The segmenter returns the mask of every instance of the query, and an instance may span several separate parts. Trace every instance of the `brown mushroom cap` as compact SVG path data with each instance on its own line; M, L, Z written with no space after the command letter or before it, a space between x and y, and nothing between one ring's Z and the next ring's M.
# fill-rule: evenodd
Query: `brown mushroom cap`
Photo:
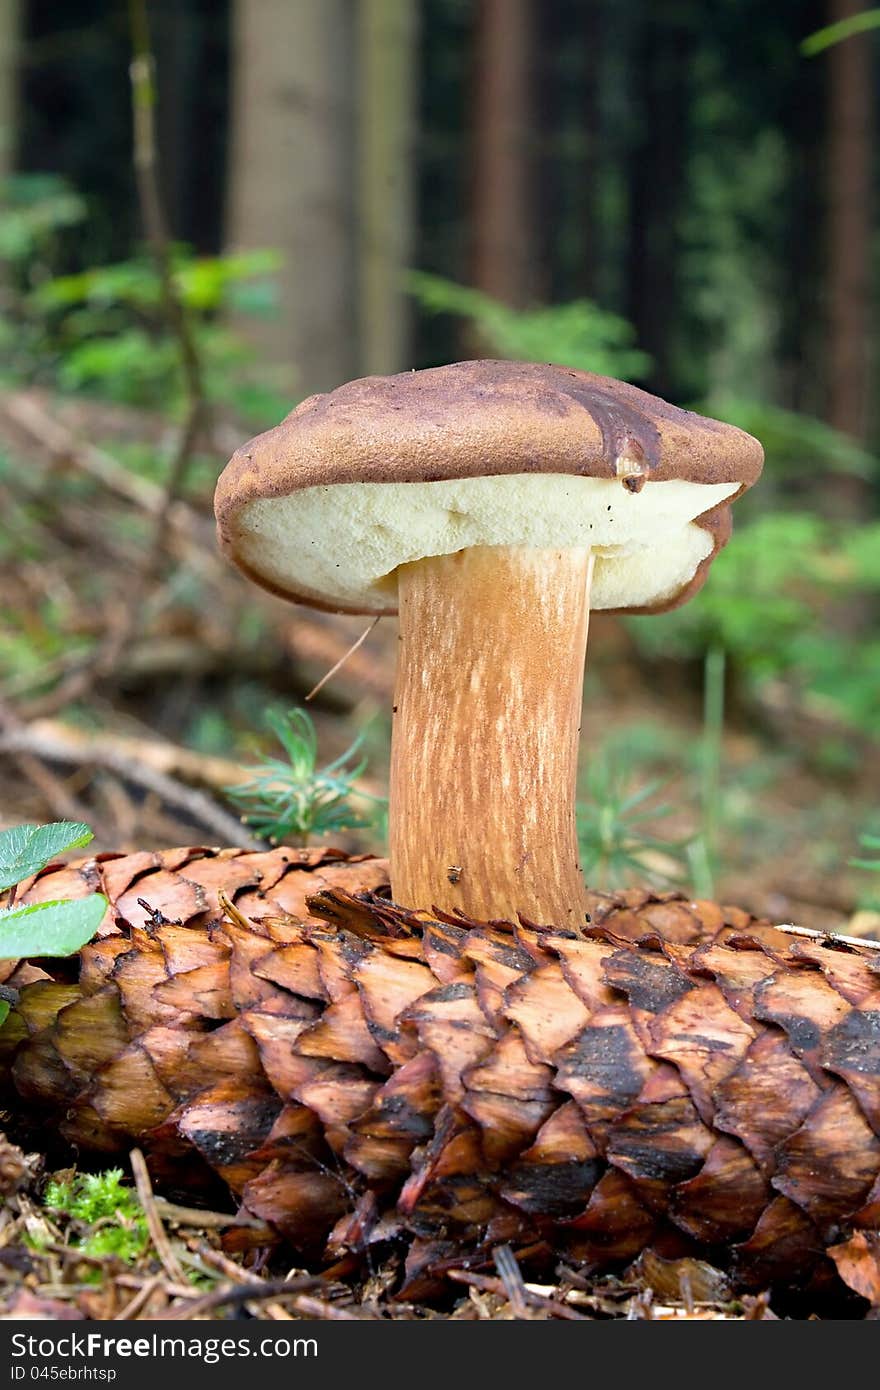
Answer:
M355 484L394 485L539 474L616 480L631 496L660 483L683 482L715 489L716 495L693 519L712 538L712 547L677 590L649 603L615 604L613 610L659 611L687 600L702 584L711 560L730 535L730 503L759 478L764 456L759 442L737 428L678 408L627 383L560 366L502 361L468 361L438 368L357 380L303 401L279 426L253 439L237 451L219 479L215 499L219 541L230 558L255 581L284 597L339 611L395 612L393 587L380 600L342 601L320 585L310 586L300 574L287 577L255 558L252 518L262 503L310 490ZM720 484L728 488L722 501L716 501Z

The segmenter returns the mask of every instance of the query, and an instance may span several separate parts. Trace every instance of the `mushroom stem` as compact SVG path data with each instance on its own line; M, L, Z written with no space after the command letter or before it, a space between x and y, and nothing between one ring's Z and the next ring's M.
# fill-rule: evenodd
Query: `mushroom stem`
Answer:
M593 559L589 549L541 549L511 546L474 548L405 565L399 571L400 642L391 756L389 833L392 895L401 905L462 911L478 919L515 918L517 912L535 921L567 927L584 923L586 890L578 859L575 813L576 770Z

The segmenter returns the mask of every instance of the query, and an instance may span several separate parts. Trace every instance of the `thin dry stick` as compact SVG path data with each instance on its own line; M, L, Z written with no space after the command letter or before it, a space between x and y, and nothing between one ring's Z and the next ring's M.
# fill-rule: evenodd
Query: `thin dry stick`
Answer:
M162 1288L165 1282L164 1276L160 1274L154 1276L146 1281L141 1288L123 1307L115 1316L113 1320L119 1320L123 1321L131 1319L142 1309L152 1296L156 1292Z
M268 1303L263 1306L263 1317L267 1320L274 1320L297 1321L296 1316L286 1311L278 1303ZM252 1309L245 1305L249 1313L253 1316Z
M166 1312L166 1320L190 1320L229 1304L241 1304L253 1301L275 1300L283 1296L298 1294L302 1291L319 1286L322 1281L318 1276L306 1276L290 1281L280 1280L257 1283L244 1283L231 1288L213 1291Z
M368 1312L355 1313L348 1309L308 1295L303 1295L295 1299L294 1306L299 1314L307 1318L314 1318L324 1320L378 1320L375 1314Z
M157 1212L165 1221L172 1221L180 1225L200 1229L223 1229L235 1223L237 1229L243 1226L262 1229L263 1223L257 1219L244 1216L237 1217L233 1214L182 1206L157 1196L155 1202Z
M18 754L14 760L22 774L40 793L56 818L60 820L86 821L95 819L85 809L77 799L69 794L60 779L54 776L36 757L26 754Z
M235 1284L239 1283L245 1274L261 1286L266 1282L261 1277L237 1264L222 1253L209 1247L203 1239L196 1243L188 1242L191 1255L199 1261L200 1266L215 1270L233 1280ZM278 1304L264 1301L262 1307L264 1316L276 1319L290 1320L292 1316ZM260 1316L255 1310L257 1305L250 1303L244 1303L245 1310L253 1316ZM254 1222L257 1226L262 1223Z
M223 911L235 925L246 930L252 930L251 925L248 920L238 909L224 890L220 889L218 892L218 901L220 906Z
M162 1290L169 1297L187 1298L191 1297L193 1290L191 1285L187 1284L180 1285L169 1280L163 1275L157 1275ZM143 1285L143 1276L121 1274L113 1272L113 1277L116 1283L122 1288L140 1290ZM108 1261L108 1266L113 1261Z
M831 931L822 931L798 926L791 924L777 924L776 929L791 935L800 936L832 947L838 945L861 947L880 950L880 940L863 937L850 936Z
M221 1251L213 1249L203 1240L194 1241L191 1239L188 1244L192 1254L196 1255L201 1262L236 1282L240 1282L245 1275L251 1280L261 1284L265 1282L251 1270L247 1270L241 1265L232 1260Z
M382 614L376 616L367 628L361 635L314 687L304 697L305 701L310 701L323 688L365 641L380 620Z
M168 1277L178 1285L186 1282L184 1272L175 1255L157 1210L145 1159L140 1149L133 1149L129 1157L140 1203L144 1211L151 1240Z

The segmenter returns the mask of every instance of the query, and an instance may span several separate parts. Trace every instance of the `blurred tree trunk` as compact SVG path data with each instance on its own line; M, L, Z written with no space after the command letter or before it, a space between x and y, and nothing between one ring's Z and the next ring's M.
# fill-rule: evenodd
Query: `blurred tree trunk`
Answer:
M533 76L537 111L532 200L541 213L533 230L533 269L530 289L539 302L562 302L579 297L595 297L598 280L596 262L600 248L597 227L599 154L602 144L599 79L601 4L582 5L581 0L561 0L538 11L533 43L538 71Z
M226 243L236 248L277 247L285 258L279 277L278 317L246 328L266 355L288 368L297 398L332 387L353 374L356 357L352 315L353 294L352 127L349 19L352 11L346 0L235 0L232 31L232 116Z
M158 91L156 114L157 140L161 158L158 174L163 205L166 210L169 225L179 237L191 240L187 204L203 197L203 190L192 186L197 183L191 161L199 156L189 136L195 125L196 114L198 33L196 16L188 6L153 0L150 9Z
M855 35L829 49L828 250L828 422L863 443L868 434L868 344L871 291L871 174L872 129L871 36ZM862 11L862 0L830 0L828 22L837 22ZM865 489L858 479L850 480L855 493L861 496Z
M478 0L474 88L471 280L474 286L513 306L527 303L533 292L533 198L530 150L534 120L532 56L535 18L531 0Z
M225 191L226 133L229 94L226 76L230 51L229 16L226 5L211 7L207 0L149 0L158 89L156 117L158 145L161 156L160 185L170 227L178 238L212 254L221 249Z
M21 0L0 0L0 178L8 174L14 169L17 134L18 82L18 48L20 40L22 15Z
M601 165L601 135L602 117L600 101L600 84L603 53L603 21L607 16L600 5L587 5L580 19L580 42L584 50L584 70L581 113L585 132L583 150L579 163L579 171L582 189L578 206L581 247L579 271L576 293L596 299L600 280L599 268L600 238L598 234L599 188Z
M414 158L417 36L419 15L416 0L359 0L357 46L359 79L358 124L359 147L358 210L359 243L360 371L383 374L401 370L409 361L409 302L402 286L402 275L411 263L414 229Z
M631 75L633 94L640 110L639 139L633 146L630 167L630 233L628 263L629 303L626 314L636 326L638 342L655 360L649 388L664 396L674 391L674 373L672 331L680 299L678 242L680 233L679 216L685 194L690 86L688 80L694 37L689 6L671 8L648 8L642 20L635 50L635 68Z

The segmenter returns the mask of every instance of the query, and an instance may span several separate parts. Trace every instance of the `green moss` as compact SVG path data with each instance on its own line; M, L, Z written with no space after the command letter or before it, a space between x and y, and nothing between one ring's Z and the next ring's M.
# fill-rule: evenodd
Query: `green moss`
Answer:
M116 1168L97 1174L81 1173L68 1180L49 1182L44 1195L44 1206L53 1217L64 1216L77 1225L71 1233L70 1245L87 1255L98 1258L114 1257L126 1263L133 1263L146 1249L149 1239L146 1220L135 1191L123 1185L123 1170Z

